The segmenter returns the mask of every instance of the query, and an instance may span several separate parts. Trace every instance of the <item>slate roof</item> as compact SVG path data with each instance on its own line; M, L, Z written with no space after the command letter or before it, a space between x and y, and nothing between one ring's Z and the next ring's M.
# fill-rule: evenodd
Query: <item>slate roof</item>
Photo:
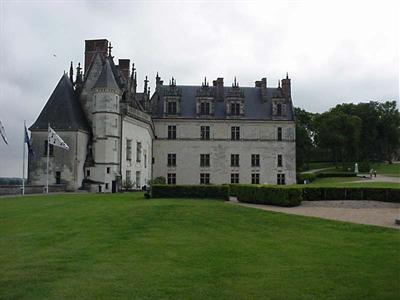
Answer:
M90 128L79 101L75 93L71 82L67 74L64 74L61 78L46 104L35 122L29 129L32 130L47 130L49 122L52 129L73 130L83 129L90 132Z
M243 119L258 120L272 120L272 108L271 101L273 93L278 89L276 88L267 88L267 95L268 99L265 103L261 97L261 88L257 87L240 87L240 90L244 93L245 101L244 115ZM198 118L196 111L196 91L202 87L200 86L176 86L182 92L181 103L181 113L178 118ZM224 101L215 101L214 119L226 119ZM159 102L156 95L154 98L152 116L162 118L163 116L163 102L161 96ZM291 103L287 110L289 120L293 119ZM165 90L169 89L169 86L162 86L160 89L160 96L164 95ZM229 87L224 87L224 94L226 95L231 88ZM215 89L215 87L211 87L210 88Z
M106 59L106 60L104 64L100 75L96 83L93 88L113 88L119 91L119 87L115 79L113 70L112 69L109 59Z

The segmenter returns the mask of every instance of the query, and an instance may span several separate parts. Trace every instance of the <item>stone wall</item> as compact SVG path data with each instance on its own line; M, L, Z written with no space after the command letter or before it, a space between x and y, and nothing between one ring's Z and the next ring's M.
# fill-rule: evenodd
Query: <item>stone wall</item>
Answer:
M22 193L22 186L18 185L0 185L0 195L21 195ZM25 188L25 194L40 194L44 193L45 189L45 185L26 185ZM49 185L49 191L50 193L57 192L62 192L66 191L66 185Z
M291 121L260 121L238 120L202 120L154 119L156 137L153 147L155 160L153 172L155 177L162 176L167 177L167 173L176 173L176 184L200 184L200 173L210 173L210 182L216 184L229 183L231 179L231 173L239 173L239 183L251 183L251 173L260 173L260 184L276 184L278 173L285 174L286 184L296 184L295 141L295 124ZM210 140L200 140L200 126L210 125ZM177 140L171 140L167 139L168 125L177 125ZM231 126L239 126L241 139L237 141L231 141ZM210 167L200 167L200 154L210 154ZM176 167L167 167L167 153L176 153ZM260 167L251 167L251 154L260 154ZM231 154L239 154L239 167L231 167ZM283 138L281 142L277 140L278 126L283 129ZM282 155L283 161L282 167L278 167L277 160L278 154Z

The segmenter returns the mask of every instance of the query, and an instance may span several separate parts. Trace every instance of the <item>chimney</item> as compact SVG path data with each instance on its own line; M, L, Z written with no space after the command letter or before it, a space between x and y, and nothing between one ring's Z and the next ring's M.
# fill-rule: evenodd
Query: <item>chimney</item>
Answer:
M224 98L224 87L223 78L217 78L217 79L213 81L213 86L216 87L216 99L219 100L223 100Z
M119 66L118 67L120 71L126 80L129 78L130 74L130 59L119 59L118 62Z
M106 39L96 39L94 40L86 40L85 43L85 52L84 71L85 75L94 56L97 52L100 52L105 58L107 55L108 40Z
M282 84L282 91L285 96L291 96L291 81L288 76L288 74L286 74L286 78L281 80Z

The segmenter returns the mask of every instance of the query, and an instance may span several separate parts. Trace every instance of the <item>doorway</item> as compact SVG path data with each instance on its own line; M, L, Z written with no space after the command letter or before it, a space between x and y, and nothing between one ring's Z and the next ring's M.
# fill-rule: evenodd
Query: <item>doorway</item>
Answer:
M112 193L116 193L116 181L114 181L116 180L112 181Z
M61 184L61 172L57 171L56 174L56 184Z

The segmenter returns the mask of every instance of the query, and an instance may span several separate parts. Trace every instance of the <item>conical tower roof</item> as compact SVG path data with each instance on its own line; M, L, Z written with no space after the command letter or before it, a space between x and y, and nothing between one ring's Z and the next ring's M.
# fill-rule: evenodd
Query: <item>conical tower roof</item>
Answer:
M106 59L100 75L96 83L93 88L110 88L114 89L119 90L119 88L118 84L117 84L112 70L109 59Z
M82 129L89 132L89 125L76 95L75 94L71 81L65 73L61 78L46 104L35 122L29 129L32 130L47 130L49 124L53 129L70 130L75 130Z

